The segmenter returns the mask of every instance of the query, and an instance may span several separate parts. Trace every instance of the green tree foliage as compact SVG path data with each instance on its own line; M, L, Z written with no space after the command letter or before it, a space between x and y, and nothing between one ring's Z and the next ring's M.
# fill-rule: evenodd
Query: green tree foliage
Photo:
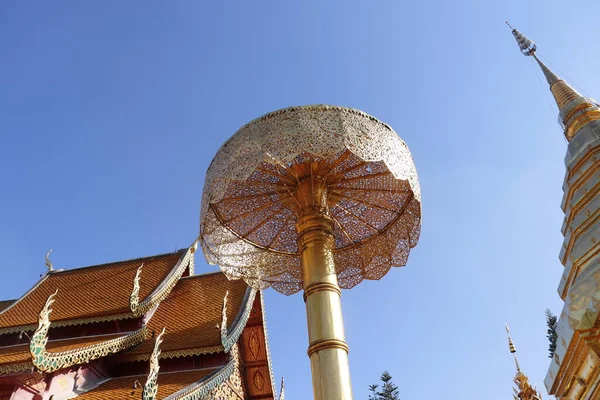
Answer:
M380 385L374 384L370 385L369 386L369 390L371 393L369 396L368 400L377 400L381 398L378 395L377 390L379 386Z
M549 357L552 358L556 349L557 335L556 328L557 330L557 316L552 313L548 308L545 313L546 317L546 321L548 329L547 330L547 337L549 341Z
M392 382L392 378L390 374L386 371L382 374L380 379L382 383L381 387L381 391L378 391L380 385L374 384L369 386L369 390L371 393L368 400L400 400L398 387Z

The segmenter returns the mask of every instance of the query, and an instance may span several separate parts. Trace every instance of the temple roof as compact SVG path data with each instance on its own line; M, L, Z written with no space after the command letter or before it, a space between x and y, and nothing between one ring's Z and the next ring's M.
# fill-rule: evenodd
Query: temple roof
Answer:
M31 357L28 343L24 344L4 347L0 347L0 375L21 370L26 370L32 368ZM80 338L49 341L47 345L48 350L53 351L65 351L95 344L124 335L124 333L117 334L94 336ZM14 366L19 364L19 367Z
M5 301L0 301L0 312L7 308L16 301L14 300L3 300Z
M129 301L135 275L140 264L144 262L144 272L141 278L140 298L145 298L161 283L173 268L186 250L182 250L178 252L95 266L62 271L54 271L47 274L26 294L0 313L0 333L10 327L32 325L37 325L39 313L50 294L59 289L53 309L52 322L74 320L71 324L84 323L86 319L94 318L90 322L102 317L115 316L106 320L133 317L129 308Z
M133 398L141 398L144 383L146 379L145 375L133 376L109 379L93 390L79 395L76 399L87 400L129 400ZM191 371L160 374L158 378L158 398L164 398L187 386L192 382L198 381L211 373L215 369L204 369ZM136 390L132 389L136 380L142 384Z
M160 356L152 357L150 364L164 363L166 370L158 374L158 398L164 398L181 390L212 390L223 383L223 379L241 382L238 367L232 360L247 360L249 370L257 384L237 388L240 393L249 389L248 398L272 398L272 380L262 306L262 297L242 280L230 280L221 272L182 277L186 269L193 270L195 242L190 248L173 253L65 271L50 271L18 301L7 301L8 307L0 314L0 342L0 383L8 382L16 376L28 376L35 370L48 374L74 367L89 369L99 361L102 384L84 381L71 392L81 399L127 399L140 396L147 376L141 374L154 349L155 335L165 329L166 333L161 337ZM34 334L18 335L20 331L33 330L39 317L39 324ZM107 332L116 329L120 333L93 335L94 332ZM107 321L137 318L113 323ZM133 389L136 379L139 385Z
M231 326L240 311L247 288L245 282L241 280L229 281L224 274L219 272L209 274L186 277L180 280L170 294L160 305L148 324L149 329L159 333L166 326L166 332L161 347L162 351L161 358L168 358L183 355L199 354L222 351L220 331L218 327L221 321L224 295L229 291L228 300L227 315L228 325ZM153 341L147 341L125 353L123 358L146 359L152 351L154 345ZM135 357L133 356L145 355L145 357Z

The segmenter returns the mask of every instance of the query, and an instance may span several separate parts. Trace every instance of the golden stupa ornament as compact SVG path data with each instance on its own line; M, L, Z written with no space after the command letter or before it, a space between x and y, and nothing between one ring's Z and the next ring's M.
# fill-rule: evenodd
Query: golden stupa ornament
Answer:
M559 110L559 122L564 132L565 138L570 141L582 130L588 126L592 122L600 120L600 105L593 99L585 97L579 93L571 86L558 76L548 67L542 61L537 54L537 45L508 23L506 23L510 28L522 54L533 57L541 69L549 85Z
M243 278L249 285L261 289L269 286L286 295L303 290L308 319L309 345L315 399L344 400L352 398L347 354L348 347L345 341L340 299L340 288L351 288L365 279L380 279L393 266L404 266L411 248L417 244L421 223L421 202L418 178L410 152L405 144L389 126L358 110L336 106L317 105L289 108L270 113L245 125L222 146L207 171L201 210L200 240L208 262L219 265L229 278Z
M505 326L508 337L509 350L513 355L515 361L516 367L516 373L513 381L516 387L513 387L513 400L542 400L542 397L538 390L530 384L529 379L521 370L516 355L516 349L510 335L509 327L505 323Z

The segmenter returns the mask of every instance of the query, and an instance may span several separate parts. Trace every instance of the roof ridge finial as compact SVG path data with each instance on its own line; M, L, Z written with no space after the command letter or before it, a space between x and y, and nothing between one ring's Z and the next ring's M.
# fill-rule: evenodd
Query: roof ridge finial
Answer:
M50 254L52 253L53 249L50 249L45 256L45 263L48 272L53 271L54 269L53 265L49 258Z

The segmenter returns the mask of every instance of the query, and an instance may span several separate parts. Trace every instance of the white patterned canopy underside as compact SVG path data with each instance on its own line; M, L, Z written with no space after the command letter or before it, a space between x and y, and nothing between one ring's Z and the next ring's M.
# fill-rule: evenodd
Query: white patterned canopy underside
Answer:
M393 266L404 266L411 248L417 244L421 223L421 201L417 173L408 147L389 126L358 110L334 106L316 105L284 109L268 114L245 125L221 147L207 171L201 207L200 239L208 263L219 265L229 278L242 278L253 287L262 288L270 286L285 294L292 294L302 289L302 275L295 228L296 214L285 198L294 189L287 178L291 165L312 162L328 174L329 213L334 221L335 252L334 259L340 287L351 288L364 279L380 279Z

